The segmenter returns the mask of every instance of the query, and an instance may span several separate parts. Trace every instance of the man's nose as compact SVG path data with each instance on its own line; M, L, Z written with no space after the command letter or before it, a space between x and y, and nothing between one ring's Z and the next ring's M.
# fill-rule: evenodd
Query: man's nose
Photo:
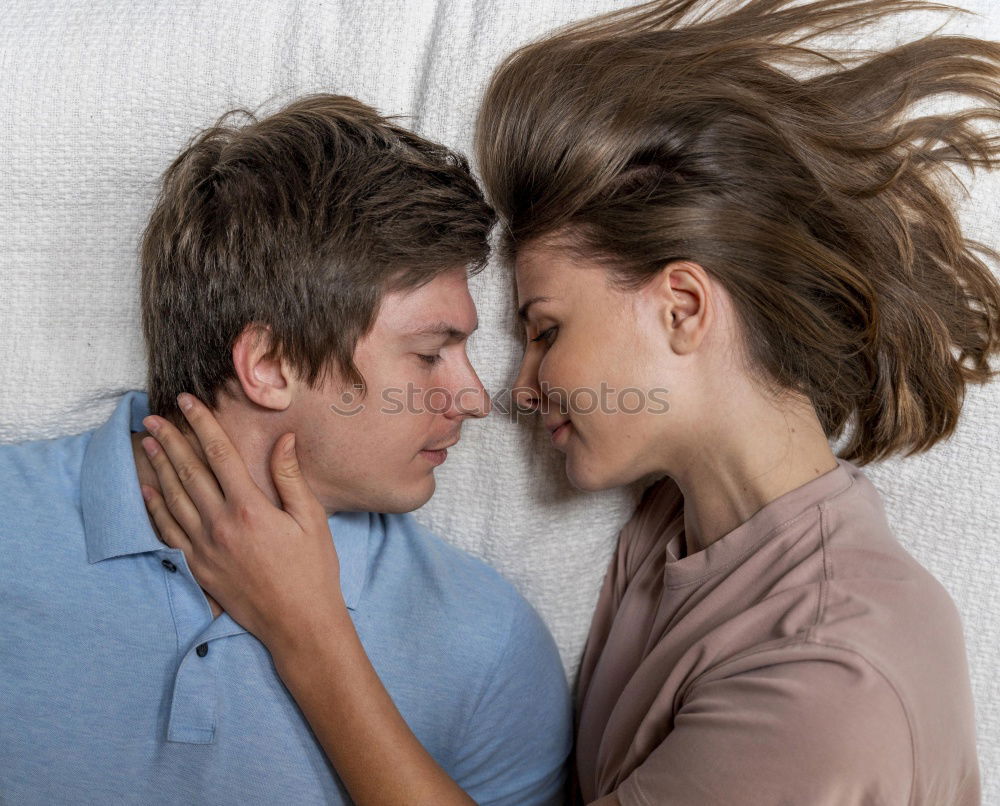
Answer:
M460 382L454 396L453 416L481 418L488 415L492 407L492 402L489 395L471 364L467 359L467 372Z
M523 356L512 392L512 402L516 408L529 412L537 411L541 402L541 395L538 377L538 371L543 352L539 346L529 343Z

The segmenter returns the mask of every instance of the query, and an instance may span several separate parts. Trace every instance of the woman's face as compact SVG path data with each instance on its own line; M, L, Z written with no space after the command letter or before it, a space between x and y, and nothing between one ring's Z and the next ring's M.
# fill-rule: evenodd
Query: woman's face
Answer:
M634 292L615 288L602 265L581 260L553 248L527 246L518 253L515 266L518 301L528 341L514 390L515 403L538 411L555 447L566 454L566 471L571 483L584 490L598 490L620 485L663 470L664 451L681 432L674 388L684 375L691 356L674 352L670 305L673 296L665 297L658 282Z

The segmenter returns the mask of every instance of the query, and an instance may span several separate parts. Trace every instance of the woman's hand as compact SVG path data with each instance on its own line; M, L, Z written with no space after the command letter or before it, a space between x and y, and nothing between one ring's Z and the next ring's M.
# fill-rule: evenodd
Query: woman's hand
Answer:
M272 650L307 646L324 634L329 639L331 626L343 622L346 611L340 587L339 564L324 508L312 493L297 464L293 434L285 434L277 441L271 454L270 473L284 509L277 508L253 481L240 455L209 409L192 395L181 395L178 400L212 470L203 463L182 433L163 418L149 416L143 422L156 439L143 438L143 446L158 477L162 494L144 484L143 495L163 542L184 552L195 579L231 616Z
M394 805L475 806L422 746L400 714L369 661L346 608L339 583L339 564L323 507L309 489L295 458L294 435L285 434L274 446L270 464L272 478L284 509L277 509L253 481L241 457L207 407L187 394L178 399L212 469L207 469L183 434L160 417L148 417L143 422L155 437L142 440L161 484L162 495L143 485L148 508L164 543L184 551L194 577L234 618L268 647L280 676L302 710L353 799L359 806Z

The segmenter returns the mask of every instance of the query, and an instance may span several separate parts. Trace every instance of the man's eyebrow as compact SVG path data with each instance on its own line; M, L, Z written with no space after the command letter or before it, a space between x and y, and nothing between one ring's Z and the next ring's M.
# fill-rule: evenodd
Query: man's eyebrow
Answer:
M418 328L411 331L407 331L406 335L411 337L434 336L443 336L452 341L459 341L467 339L471 333L478 329L478 323L468 332L446 321L442 321L437 323Z
M538 302L548 301L552 298L544 296L537 296L530 299L520 306L518 313L518 318L523 322L527 322L527 312L532 305Z

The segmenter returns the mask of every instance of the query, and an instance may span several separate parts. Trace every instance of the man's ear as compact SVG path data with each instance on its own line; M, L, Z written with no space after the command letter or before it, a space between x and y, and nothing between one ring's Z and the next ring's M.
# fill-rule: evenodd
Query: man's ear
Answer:
M691 353L699 347L712 324L714 315L712 306L714 291L709 275L699 264L689 261L675 261L666 265L645 290L653 296L658 306L660 322L664 329L668 342L675 354L681 355Z
M268 326L250 322L233 343L232 359L242 391L250 401L264 408L278 411L286 409L292 401L294 379L287 363L271 354L272 342L271 331Z

